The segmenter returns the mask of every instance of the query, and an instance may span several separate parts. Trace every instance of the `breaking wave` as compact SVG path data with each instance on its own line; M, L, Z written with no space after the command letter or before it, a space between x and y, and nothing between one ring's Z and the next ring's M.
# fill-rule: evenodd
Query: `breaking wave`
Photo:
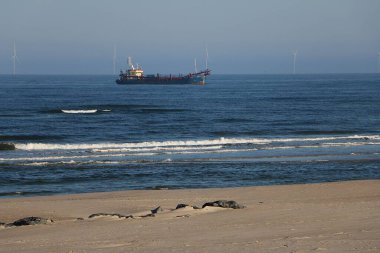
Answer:
M16 151L0 159L1 164L12 164L41 167L52 166L73 166L93 164L105 164L110 165L114 164L178 162L202 162L206 161L223 162L239 160L250 161L270 161L277 160L285 161L291 159L295 160L346 159L373 159L380 150L380 135L353 135L349 136L327 136L304 138L225 138L194 140L155 141L122 143L92 143L70 144L46 143L36 143L16 144Z
M126 143L94 143L72 144L56 144L38 143L16 144L16 148L20 150L87 150L95 152L120 151L131 151L130 149L144 148L151 150L176 148L174 149L189 148L193 147L197 149L204 148L221 148L222 146L249 145L279 144L284 143L311 143L324 144L321 142L332 141L341 141L343 145L357 145L358 141L362 142L364 144L380 144L376 141L380 141L380 135L355 135L351 136L340 136L326 137L304 138L224 138L201 140L193 140L161 141ZM341 145L338 143L328 143L331 145Z

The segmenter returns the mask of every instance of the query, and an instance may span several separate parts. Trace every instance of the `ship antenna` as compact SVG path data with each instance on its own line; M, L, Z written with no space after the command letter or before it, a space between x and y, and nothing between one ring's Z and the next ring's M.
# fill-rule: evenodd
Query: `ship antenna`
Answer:
M114 45L113 50L113 73L115 76L116 72L116 45Z
M293 74L297 73L296 72L296 62L298 51L299 50L294 50L293 53Z
M196 58L194 58L194 61L195 73L199 72L197 70L197 63Z

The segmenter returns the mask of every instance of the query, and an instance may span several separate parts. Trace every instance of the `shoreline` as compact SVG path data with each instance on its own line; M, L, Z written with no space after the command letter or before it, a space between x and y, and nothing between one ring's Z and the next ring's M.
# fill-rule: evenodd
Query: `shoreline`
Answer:
M246 189L257 188L299 186L333 184L348 183L353 182L380 181L380 179L373 178L371 179L351 179L339 181L329 181L298 183L297 182L291 183L265 184L261 185L239 186L216 187L198 188L184 188L158 187L153 187L138 189L128 189L120 190L100 191L89 192L67 193L56 193L44 195L33 195L26 194L26 195L21 194L17 195L5 195L0 197L0 205L1 201L12 200L20 200L52 198L64 199L65 197L72 198L85 198L98 197L103 197L103 195L111 195L122 196L130 192L149 192L172 191L197 191L230 190Z
M327 183L321 183L224 188L161 190L137 190L45 196L6 198L0 198L0 222L8 223L24 217L34 216L52 219L53 224L0 228L0 252L144 252L152 250L159 252L181 251L188 252L309 252L317 251L330 252L363 252L380 250L380 180L357 180ZM229 209L214 207L195 209L188 207L175 210L178 204L201 206L206 202L215 201L220 199L233 200L247 207L243 209ZM88 217L98 213L108 214L133 215L139 218L129 219L111 216ZM157 207L162 207L162 212L156 215L143 217Z

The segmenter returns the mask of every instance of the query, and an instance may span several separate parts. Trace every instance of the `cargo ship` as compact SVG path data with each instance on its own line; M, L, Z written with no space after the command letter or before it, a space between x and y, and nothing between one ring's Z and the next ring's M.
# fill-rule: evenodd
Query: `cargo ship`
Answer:
M206 69L202 71L196 71L192 73L175 75L169 74L171 75L152 74L144 75L143 69L138 65L135 67L132 63L131 57L128 57L128 69L124 72L120 71L119 77L116 81L117 84L159 84L164 85L171 84L175 85L176 84L197 84L202 85L206 84L206 77L210 74L211 70L206 67Z

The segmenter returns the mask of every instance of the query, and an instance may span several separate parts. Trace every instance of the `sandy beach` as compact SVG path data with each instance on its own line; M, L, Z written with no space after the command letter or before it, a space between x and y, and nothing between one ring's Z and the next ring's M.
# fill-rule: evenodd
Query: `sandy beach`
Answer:
M316 184L213 189L161 190L147 190L22 198L0 199L0 222L9 223L24 217L35 216L52 219L53 223L36 225L4 227L0 227L0 252L63 252L67 253L92 252L336 252L380 252L380 180L369 180ZM202 207L205 202L214 201L219 199L234 200L247 207L243 209L212 207L196 209L190 206ZM175 209L180 202L191 205L185 208ZM160 206L160 211L152 217L151 210ZM89 219L89 215L98 213L121 215L99 215ZM132 214L134 218L122 217Z

